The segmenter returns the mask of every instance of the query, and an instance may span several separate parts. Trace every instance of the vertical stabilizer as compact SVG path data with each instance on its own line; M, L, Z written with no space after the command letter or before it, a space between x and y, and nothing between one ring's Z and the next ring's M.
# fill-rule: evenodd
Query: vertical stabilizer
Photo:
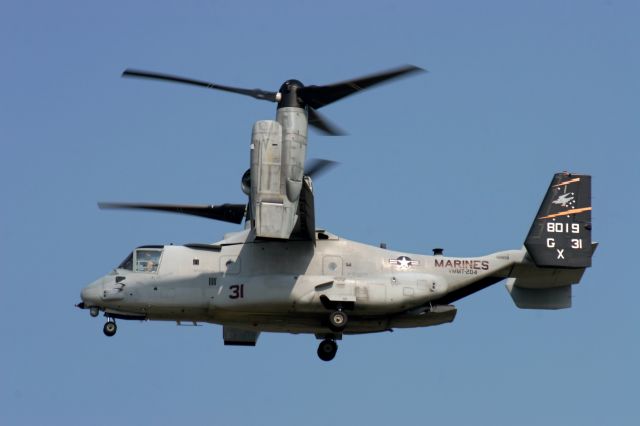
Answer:
M525 246L529 254L537 266L542 267L567 268L583 268L591 266L591 257L593 253L591 234L591 176L565 173L556 173L553 178L545 197L526 239Z

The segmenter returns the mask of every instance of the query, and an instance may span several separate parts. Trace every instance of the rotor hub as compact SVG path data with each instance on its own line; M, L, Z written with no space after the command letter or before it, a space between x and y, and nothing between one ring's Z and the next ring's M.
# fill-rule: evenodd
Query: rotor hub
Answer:
M278 108L289 107L306 108L306 103L298 95L298 90L304 87L304 84L298 80L294 79L291 79L284 82L280 87L279 92L277 96L278 102Z

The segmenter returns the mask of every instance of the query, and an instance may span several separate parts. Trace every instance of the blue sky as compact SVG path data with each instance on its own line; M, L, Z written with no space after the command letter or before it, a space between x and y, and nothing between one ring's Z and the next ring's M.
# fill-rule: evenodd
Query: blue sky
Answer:
M640 4L634 1L352 1L218 2L214 1L58 2L5 0L0 5L0 212L0 264L2 271L0 305L0 424L173 424L177 423L318 425L330 422L375 425L426 423L636 425L640 346L636 260L639 168ZM471 256L520 247L553 173L564 170L593 174L593 236L601 243L592 267L574 290L573 309L553 312L517 310L501 283L457 303L459 314L452 325L345 338L333 363L319 362L313 336L263 334L256 348L223 347L220 326L180 327L170 323L121 323L116 338L102 336L102 321L74 308L81 288L119 263L134 247L142 244L210 242L235 229L233 225L171 215L99 211L97 200L202 203L244 202L239 180L247 165L252 122L274 117L273 104L184 86L119 78L126 67L154 70L239 86L276 90L285 79L296 78L307 84L329 83L408 63L427 68L429 73L387 85L327 107L321 112L351 133L338 139L311 134L308 156L338 160L342 165L315 182L317 224L345 238L412 252L430 253L432 247L444 247L447 255Z

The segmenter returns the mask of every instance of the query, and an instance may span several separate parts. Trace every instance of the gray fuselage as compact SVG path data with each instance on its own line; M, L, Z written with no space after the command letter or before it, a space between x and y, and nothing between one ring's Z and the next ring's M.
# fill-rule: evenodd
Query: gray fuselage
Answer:
M132 267L120 267L86 287L81 294L86 306L96 306L115 317L138 319L207 322L259 331L323 334L327 331L327 311L333 307L348 309L350 321L345 333L384 331L396 327L412 327L433 325L452 321L455 316L455 308L447 303L447 296L484 280L495 282L507 277L512 265L523 260L524 252L515 250L474 258L457 258L403 253L349 241L319 230L317 242L254 240L249 231L243 231L215 244L140 248L134 251ZM145 268L141 253L156 250L157 262L154 268Z

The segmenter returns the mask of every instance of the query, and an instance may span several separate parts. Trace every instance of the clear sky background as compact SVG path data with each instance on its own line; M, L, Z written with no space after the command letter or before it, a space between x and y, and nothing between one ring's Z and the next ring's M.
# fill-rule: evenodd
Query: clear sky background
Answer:
M519 424L637 425L640 351L638 260L640 57L640 3L636 1L213 1L1 1L0 12L0 424L149 424L306 425L347 424ZM593 174L593 237L601 244L581 284L574 288L573 309L558 311L517 310L502 283L458 302L458 316L451 325L345 338L333 363L318 361L314 336L263 334L255 348L223 347L221 326L179 327L172 323L122 322L114 339L102 335L103 321L75 308L82 287L112 269L137 245L215 241L238 226L176 215L99 211L96 201L208 203L245 202L239 179L247 167L252 122L275 117L274 105L244 97L178 85L120 78L127 66L170 73L237 86L275 90L289 77L311 84L330 83L407 63L426 68L430 71L351 97L321 111L351 134L337 139L311 133L308 156L339 161L342 165L315 181L317 224L345 238L412 252L430 253L433 247L443 247L448 255L473 256L521 246L552 175L563 170Z

